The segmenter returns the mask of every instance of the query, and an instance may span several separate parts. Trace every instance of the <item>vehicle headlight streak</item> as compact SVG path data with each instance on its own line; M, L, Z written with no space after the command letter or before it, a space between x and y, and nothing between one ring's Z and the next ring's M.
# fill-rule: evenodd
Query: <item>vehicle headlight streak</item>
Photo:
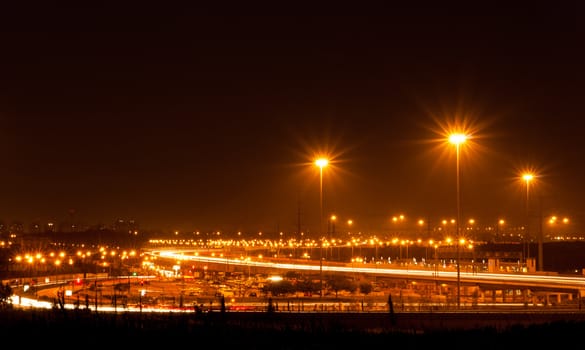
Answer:
M460 271L460 278L469 282L480 282L496 284L505 284L519 286L534 286L565 289L585 289L585 277L549 275L533 275L523 274L466 272ZM433 269L407 268L386 268L381 265L374 267L342 266L334 266L322 265L322 271L372 274L414 278L430 280L457 280L457 272ZM151 254L164 258L221 264L244 266L251 266L275 269L292 270L319 271L321 267L317 265L285 263L266 261L259 261L245 260L222 257L213 257L194 255L185 255L184 252L160 251Z

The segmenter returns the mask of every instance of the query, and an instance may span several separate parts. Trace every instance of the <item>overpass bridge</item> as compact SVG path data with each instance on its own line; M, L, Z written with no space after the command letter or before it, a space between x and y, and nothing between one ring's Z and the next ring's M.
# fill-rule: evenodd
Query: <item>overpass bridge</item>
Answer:
M251 274L284 274L289 271L302 272L316 276L348 275L358 279L364 278L390 282L395 285L402 285L407 289L432 290L427 293L442 295L452 300L457 293L456 288L460 286L464 300L476 299L489 300L500 303L515 302L537 305L573 304L581 308L581 299L585 294L585 276L571 275L562 275L550 272L492 272L478 271L475 265L462 263L459 274L454 266L435 263L415 264L366 263L358 262L345 263L326 261L321 262L308 259L276 258L265 257L261 258L240 257L216 254L212 251L169 249L148 251L150 255L171 261L185 261L206 266L210 271L239 272Z

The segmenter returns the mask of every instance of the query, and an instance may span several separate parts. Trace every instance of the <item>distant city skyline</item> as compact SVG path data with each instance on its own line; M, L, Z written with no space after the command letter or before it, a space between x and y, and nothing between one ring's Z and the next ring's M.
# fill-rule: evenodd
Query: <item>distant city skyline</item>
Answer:
M218 229L178 229L173 225L166 227L144 227L139 221L119 219L108 222L101 222L95 223L76 221L51 221L43 222L37 221L29 222L0 220L0 232L22 233L75 232L79 233L106 230L124 233L143 234L160 234L167 235L180 234L181 238L192 237L211 237L215 235L232 238L236 237L249 238L267 238L272 239L307 238L314 239L322 236L331 238L335 237L348 238L356 235L405 238L414 239L445 239L449 237L454 237L456 218L446 218L410 217L403 214L389 218L390 224L365 227L355 226L355 220L337 217L335 219L327 218L326 229L323 234L309 229L301 224L301 229L283 229L277 226L272 229L248 229L244 230ZM460 227L464 230L462 237L472 240L489 241L496 241L506 237L513 240L522 241L521 235L526 231L526 224L520 220L513 220L503 217L493 220L485 220L472 217L464 219ZM543 239L549 240L557 235L557 239L584 240L585 236L582 232L581 222L567 216L550 215L531 218L529 233L530 240L537 241L542 230ZM542 225L538 222L542 218Z

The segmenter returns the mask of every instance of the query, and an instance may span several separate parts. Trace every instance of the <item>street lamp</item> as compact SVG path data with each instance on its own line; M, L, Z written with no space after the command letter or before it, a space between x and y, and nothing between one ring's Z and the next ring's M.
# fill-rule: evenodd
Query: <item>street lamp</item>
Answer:
M351 228L353 224L353 220L352 219L348 219L350 220L347 220L348 232L348 239L350 240L351 246L351 257L353 260L354 244L354 238L352 237Z
M526 230L525 234L526 252L525 263L527 263L530 256L529 245L530 245L529 238L529 194L530 182L534 179L534 175L531 173L525 173L521 176L524 181L526 186L525 210L525 214Z
M328 246L332 246L331 247L329 254L329 256L332 260L333 254L333 245L331 245L335 240L335 222L337 219L336 215L331 215L329 221L330 227L328 228L327 237L327 242ZM327 257L327 249L326 251L326 259Z
M500 235L504 233L500 231L502 231L502 227L505 223L505 221L504 219L500 219L497 221L496 228L496 232L494 240L496 242L500 240Z
M397 216L393 216L392 219L391 219L394 224L394 228L396 231L396 235L399 236L403 236L404 234L405 233L401 231L402 229L402 225L398 225L405 221L405 216L402 214L401 214Z
M320 259L320 297L322 297L323 291L323 282L322 273L323 265L322 267L323 261L322 253L323 247L323 243L322 239L323 235L323 168L328 165L329 161L325 158L320 158L315 161L315 165L319 167L320 173L320 213L319 217L320 227L319 226L320 234L320 242L321 240L319 252L320 251L319 257Z
M456 184L457 206L456 234L456 257L457 279L457 307L460 308L460 250L459 227L461 219L460 180L460 149L461 145L466 141L467 137L465 134L457 133L449 135L449 142L456 146Z

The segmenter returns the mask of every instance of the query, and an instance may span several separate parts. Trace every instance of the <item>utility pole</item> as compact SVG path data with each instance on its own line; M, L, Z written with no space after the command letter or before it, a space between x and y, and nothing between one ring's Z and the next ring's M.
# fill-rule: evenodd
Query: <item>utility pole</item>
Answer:
M297 222L297 229L296 240L300 240L301 238L301 216L300 199L298 202ZM293 247L293 257L296 258L296 250L294 246Z
M538 244L538 271L544 271L543 262L543 222L542 209L542 205L543 199L541 194L539 197L539 223Z

